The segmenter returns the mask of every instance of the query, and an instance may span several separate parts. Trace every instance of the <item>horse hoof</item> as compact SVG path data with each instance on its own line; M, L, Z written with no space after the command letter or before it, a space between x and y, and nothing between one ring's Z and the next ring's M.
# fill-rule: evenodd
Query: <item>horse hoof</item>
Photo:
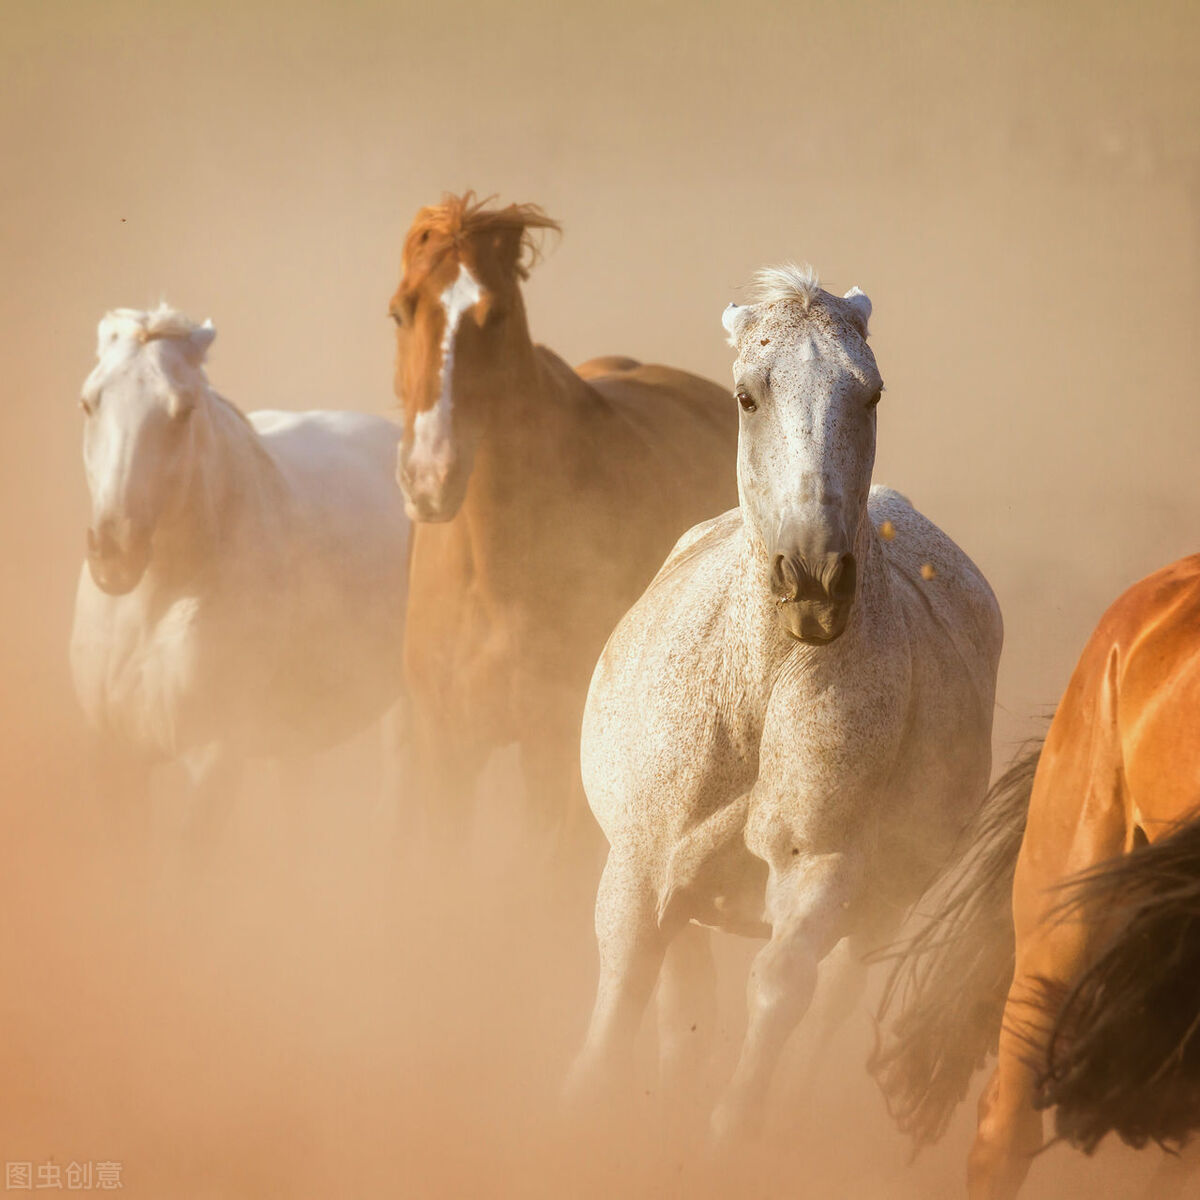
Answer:
M609 1073L602 1064L583 1052L576 1058L568 1072L560 1093L564 1109L569 1113L612 1102L614 1090Z
M717 1156L724 1156L754 1140L761 1130L761 1115L755 1108L731 1099L724 1099L718 1103L710 1119L710 1143Z

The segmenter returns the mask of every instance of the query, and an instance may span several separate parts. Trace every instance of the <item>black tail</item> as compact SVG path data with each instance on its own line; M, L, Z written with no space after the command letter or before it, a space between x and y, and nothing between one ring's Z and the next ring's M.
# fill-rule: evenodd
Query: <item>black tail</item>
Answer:
M912 1136L917 1147L936 1141L943 1133L957 1104L964 1098L972 1075L996 1049L1005 1000L1014 969L1015 943L1011 912L1013 876L1026 822L1033 781L1041 749L1041 740L1028 744L1014 763L996 782L960 840L958 852L915 909L930 916L925 927L898 951L879 1011L880 1040L868 1064L900 1129Z
M1067 883L1061 916L1092 921L1111 931L1085 973L1067 991L1046 989L1046 1008L1055 1021L1038 1093L1041 1107L1056 1106L1057 1134L1089 1154L1109 1131L1138 1148L1150 1141L1179 1144L1200 1127L1200 818L1198 814L1166 836L1080 874Z

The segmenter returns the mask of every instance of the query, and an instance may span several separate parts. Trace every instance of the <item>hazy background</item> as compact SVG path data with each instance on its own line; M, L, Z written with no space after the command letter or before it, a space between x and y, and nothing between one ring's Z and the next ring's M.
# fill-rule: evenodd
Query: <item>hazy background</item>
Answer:
M719 312L760 264L811 260L832 289L861 285L874 301L873 344L885 379L876 478L901 489L973 554L998 591L1008 628L997 715L998 761L1054 703L1097 616L1124 586L1198 545L1200 420L1194 333L1200 313L1200 9L1181 4L556 3L7 3L0 4L0 363L4 371L0 616L5 685L0 720L0 1159L123 1159L126 1193L160 1197L695 1194L712 1173L680 1165L700 1151L600 1129L592 1142L550 1120L559 1072L585 1018L593 970L590 939L547 961L547 897L528 883L516 849L462 880L413 869L389 841L365 836L364 765L351 756L328 774L322 852L285 854L272 837L287 797L267 797L213 877L165 896L111 839L79 786L79 732L64 654L86 515L76 402L104 310L167 300L218 325L209 378L241 407L391 409L389 300L404 232L417 206L464 187L545 206L566 232L525 288L534 335L573 361L615 351L730 378ZM734 1177L745 1196L957 1196L971 1115L913 1169L865 1083L857 1042L813 1085L785 1069L765 1150ZM1125 1196L1146 1165L1119 1151L1090 1163L1059 1151L1038 1167L1030 1195ZM730 948L726 1043L738 1039L744 947Z

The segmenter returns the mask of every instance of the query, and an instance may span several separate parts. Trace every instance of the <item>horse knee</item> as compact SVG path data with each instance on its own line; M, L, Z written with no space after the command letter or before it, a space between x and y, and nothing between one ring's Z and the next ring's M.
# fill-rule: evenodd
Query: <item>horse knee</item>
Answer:
M816 989L818 966L818 959L814 950L799 939L791 939L774 947L769 943L753 962L749 979L749 1003L752 1014L789 1016L797 1022L808 1008Z
M610 856L602 877L596 901L596 932L600 963L600 972L595 1005L588 1037L589 1044L613 1047L626 1042L630 1046L662 965L665 946L656 922L653 893L632 870Z
M998 1068L979 1098L977 1131L968 1158L968 1194L971 1200L1012 1200L1016 1195L1041 1144L1041 1117L1023 1095L1006 1086L1002 1073Z
M997 1103L999 1092L999 1071L994 1071L980 1094L977 1106L977 1127L982 1128L985 1122L992 1118Z

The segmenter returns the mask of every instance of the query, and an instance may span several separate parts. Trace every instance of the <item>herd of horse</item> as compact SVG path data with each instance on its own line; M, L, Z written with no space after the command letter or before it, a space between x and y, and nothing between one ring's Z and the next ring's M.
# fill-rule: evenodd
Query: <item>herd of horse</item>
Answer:
M1055 1109L1058 1134L1089 1151L1110 1131L1135 1144L1183 1145L1200 1121L1200 740L1200 556L1182 561L1135 586L1107 612L1080 660L1044 742L988 790L995 685L1003 635L999 606L984 576L961 549L899 493L871 484L882 379L867 337L871 303L857 287L838 297L795 266L759 271L751 304L728 306L722 321L735 356L733 392L680 370L609 356L573 368L531 339L520 287L552 222L536 205L498 206L466 194L420 210L404 244L401 282L391 301L401 422L350 412L241 412L209 386L203 363L216 331L169 308L112 311L100 322L97 364L83 387L84 459L92 507L71 646L76 689L115 794L133 808L155 762L180 762L196 790L190 812L215 839L248 759L311 754L392 713L406 727L413 834L443 844L468 829L476 780L494 749L517 746L530 822L562 856L586 834L588 806L609 844L594 906L601 968L592 1020L567 1084L574 1099L629 1088L637 1029L657 987L661 1070L669 1093L693 1089L706 1053L715 1002L711 929L764 940L749 974L747 1028L735 1072L711 1115L719 1143L747 1136L759 1123L779 1052L810 1004L822 959L844 940L857 960L886 946L895 959L871 1067L900 1125L922 1143L940 1136L976 1069L996 1051L967 1173L971 1200L1014 1198L1043 1139L1042 1110ZM1187 1150L1162 1175L1184 1178Z

